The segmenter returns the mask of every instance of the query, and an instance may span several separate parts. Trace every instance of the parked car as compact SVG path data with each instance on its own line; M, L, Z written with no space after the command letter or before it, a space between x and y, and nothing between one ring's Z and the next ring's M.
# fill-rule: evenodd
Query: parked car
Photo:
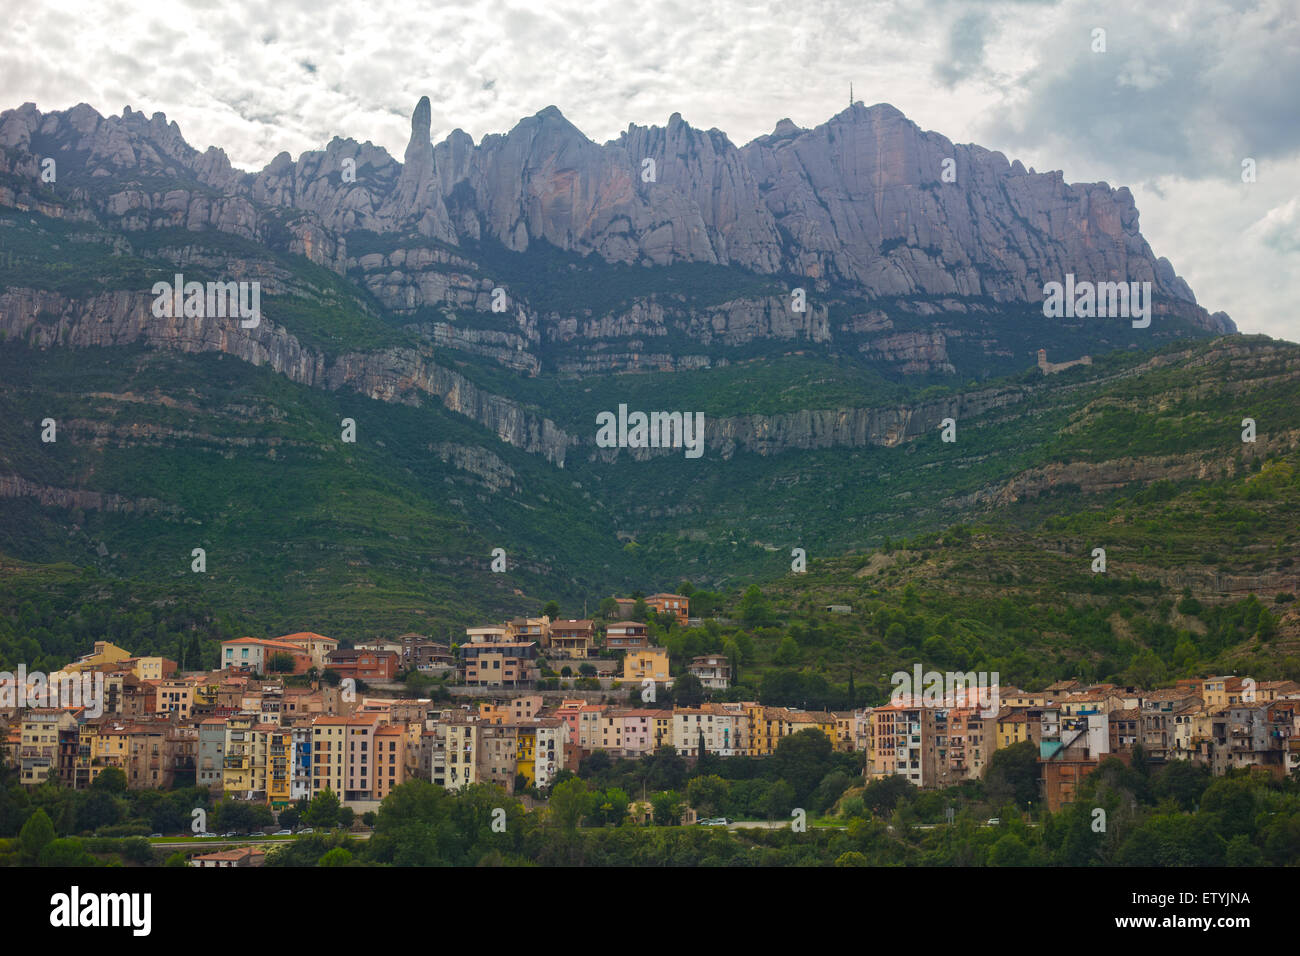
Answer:
M1000 818L995 817L990 819L986 822L990 826L1000 826Z
M303 828L298 831L298 835L307 835L315 833L313 828L307 827L308 828Z
M293 835L293 831L289 829L282 829L273 834L276 836L289 836Z
M150 839L158 839L163 838L163 834L159 833L154 833L150 835Z

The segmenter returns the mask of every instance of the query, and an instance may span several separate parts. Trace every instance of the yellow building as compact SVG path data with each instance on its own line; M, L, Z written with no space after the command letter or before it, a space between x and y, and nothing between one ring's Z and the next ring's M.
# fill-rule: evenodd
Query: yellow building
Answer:
M536 730L535 726L521 725L517 727L516 764L516 772L524 776L528 786L535 786L536 776Z
M1015 710L998 715L997 721L997 729L994 749L1000 749L1031 739L1027 716L1025 710Z
M247 717L233 716L227 720L222 778L222 791L228 795L239 795L256 789L254 782L254 753L256 748L253 720Z
M160 681L164 679L164 658L159 656L136 658L133 670L136 677L143 681L155 680Z
M654 750L663 747L672 746L674 742L673 729L673 715L671 711L663 711L654 718Z
M828 738L834 749L837 739L837 720L834 713L787 710L790 727L790 733L798 733L806 730L815 729L820 731Z
M439 732L445 734L443 778L441 783L446 789L453 790L478 782L477 766L478 736L478 727L472 723L455 723L441 726ZM439 783L437 766L434 769L435 783Z
M176 714L181 721L189 721L192 715L194 700L194 683L185 679L159 681L156 690L155 713L162 715Z
M669 656L666 649L655 647L627 652L624 661L624 670L623 679L627 681L640 681L650 679L656 682L667 682L669 678Z
M774 753L780 739L794 732L795 725L790 718L790 713L784 708L766 707L756 703L745 703L745 713L749 720L751 756L768 756ZM800 729L805 729L801 723Z
M65 667L65 671L93 670L105 665L116 664L132 657L130 652L107 641L96 641L91 653L83 656Z

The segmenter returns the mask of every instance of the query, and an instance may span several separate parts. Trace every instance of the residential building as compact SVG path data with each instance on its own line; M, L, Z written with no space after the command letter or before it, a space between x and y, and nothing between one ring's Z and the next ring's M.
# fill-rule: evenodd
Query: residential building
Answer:
M704 655L695 657L688 667L688 672L698 678L706 689L725 690L730 686L731 666L728 658L722 655Z

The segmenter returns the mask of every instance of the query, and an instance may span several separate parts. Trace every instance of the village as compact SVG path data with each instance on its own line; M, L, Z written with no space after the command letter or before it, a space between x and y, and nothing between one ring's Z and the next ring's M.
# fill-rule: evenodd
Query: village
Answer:
M629 618L639 604L686 627L693 623L687 596L655 593L639 601L617 597L617 621L526 618L467 628L463 644L440 644L415 633L341 649L336 639L310 632L225 641L217 670L181 673L173 660L139 656L103 640L64 670L102 687L103 700L53 707L26 707L28 694L8 695L0 712L6 761L26 788L52 781L74 790L88 789L106 768L119 768L131 790L198 786L227 798L267 805L274 813L328 791L358 814L375 810L396 786L416 778L453 790L485 782L540 801L558 776L599 752L616 759L640 759L670 749L682 757L769 757L787 737L809 731L821 733L838 752L860 755L863 783L897 775L917 788L943 788L981 777L997 750L1030 741L1037 748L1043 806L1052 813L1070 803L1082 780L1110 756L1128 762L1136 749L1152 764L1183 760L1206 765L1214 775L1253 766L1280 778L1300 768L1300 684L1220 675L1178 681L1174 687L1148 689L1062 680L1035 692L1009 686L958 688L939 694L900 687L884 705L834 712L767 706L757 701L673 701L672 688L689 674L707 697L730 686L733 668L725 655L696 655L674 679L667 650L652 644L646 624ZM402 696L398 675L412 672L449 678L449 700ZM582 675L543 680L542 672ZM689 806L681 822L697 821Z

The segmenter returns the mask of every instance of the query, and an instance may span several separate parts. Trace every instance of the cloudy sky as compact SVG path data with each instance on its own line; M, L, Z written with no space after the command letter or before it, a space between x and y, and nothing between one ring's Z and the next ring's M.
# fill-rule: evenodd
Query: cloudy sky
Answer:
M847 106L851 81L855 100L891 103L924 128L1001 151L1039 170L1062 169L1067 180L1129 185L1137 198L1142 230L1156 253L1168 257L1207 309L1228 311L1242 330L1300 339L1300 5L1293 0L797 0L786 3L682 0L624 3L601 0L350 0L185 0L92 3L31 0L10 6L0 27L0 110L31 101L48 111L86 102L105 115L131 108L167 113L194 147L221 146L242 169L258 169L283 149L295 155L340 135L375 142L401 158L418 96L431 96L434 140L459 126L477 139L553 104L598 143L614 137L630 123L662 125L674 111L697 127L719 127L740 146L785 117L812 127ZM1256 182L1241 181L1245 159L1255 161Z

